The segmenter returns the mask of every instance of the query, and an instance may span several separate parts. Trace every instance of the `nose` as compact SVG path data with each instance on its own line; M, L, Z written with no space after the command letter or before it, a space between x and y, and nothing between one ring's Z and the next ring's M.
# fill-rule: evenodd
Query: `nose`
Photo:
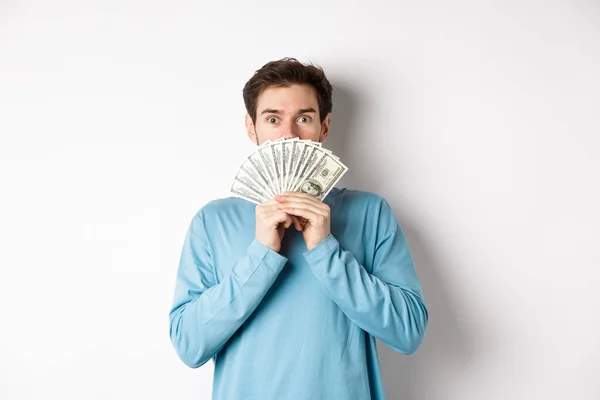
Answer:
M298 137L298 135L291 133L285 133L282 137L286 139L290 139L293 138ZM287 132L289 132L288 130Z
M282 135L285 139L289 139L299 137L297 129L297 127L294 120L291 120L282 126L283 130Z

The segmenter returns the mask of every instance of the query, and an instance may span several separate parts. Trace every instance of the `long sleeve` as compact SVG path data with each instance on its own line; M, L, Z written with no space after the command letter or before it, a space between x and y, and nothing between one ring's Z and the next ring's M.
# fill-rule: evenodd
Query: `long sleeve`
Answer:
M412 354L418 349L424 337L428 322L428 312L424 303L421 288L405 236L391 208L385 200L381 198L375 235L370 236L374 242L374 256L372 262L372 274L364 266L359 264L353 254L342 249L339 242L332 234L304 255L313 272L328 295L355 324L396 351L405 354Z
M285 265L288 259L254 239L248 247L246 254L239 259L221 282L216 283L215 267L212 263L211 254L201 213L193 218L186 234L177 273L173 305L169 313L170 329L170 339L180 359L191 368L196 368L204 364L220 351L231 337L257 307Z

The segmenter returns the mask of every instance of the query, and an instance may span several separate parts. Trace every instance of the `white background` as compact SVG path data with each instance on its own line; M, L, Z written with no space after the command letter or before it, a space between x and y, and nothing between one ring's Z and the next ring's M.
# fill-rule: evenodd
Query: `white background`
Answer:
M213 362L193 371L180 362L170 343L168 322L178 261L186 229L196 211L209 200L227 196L231 178L244 156L255 148L244 133L242 87L256 69L268 61L288 56L322 65L335 87L331 137L325 144L351 168L339 186L373 191L388 199L407 234L431 318L423 346L413 356L403 356L378 343L388 398L405 400L600 399L600 260L598 228L600 224L600 5L594 1L391 2L375 1L230 2L111 0L77 1L1 0L0 11L0 399L210 399Z

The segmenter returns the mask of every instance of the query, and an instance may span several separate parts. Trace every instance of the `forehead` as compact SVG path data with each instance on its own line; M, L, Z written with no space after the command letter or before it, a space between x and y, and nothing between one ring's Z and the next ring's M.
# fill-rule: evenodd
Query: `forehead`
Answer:
M301 85L295 84L288 86L272 86L267 88L262 91L258 98L257 105L257 112L260 113L264 108L283 110L291 110L296 111L299 109L311 107L318 111L318 102L316 90L310 85Z

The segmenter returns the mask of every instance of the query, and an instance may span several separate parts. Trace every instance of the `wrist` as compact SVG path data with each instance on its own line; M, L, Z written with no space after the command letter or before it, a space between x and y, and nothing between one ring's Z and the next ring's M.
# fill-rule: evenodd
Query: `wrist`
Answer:
M256 240L265 246L276 252L279 252L281 245L275 245L275 244L264 241L257 237L255 237Z
M325 235L317 242L313 242L307 243L307 251L309 251L316 247L324 241L329 235L329 233Z

